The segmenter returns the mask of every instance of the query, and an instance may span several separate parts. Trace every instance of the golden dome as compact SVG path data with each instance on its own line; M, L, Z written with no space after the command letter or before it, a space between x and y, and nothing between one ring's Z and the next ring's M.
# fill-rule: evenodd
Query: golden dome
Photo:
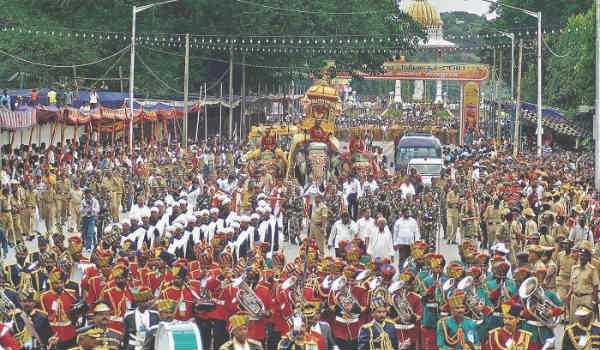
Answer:
M404 11L408 15L418 22L425 26L441 26L443 23L440 16L439 12L431 5L425 0L413 0L408 5Z

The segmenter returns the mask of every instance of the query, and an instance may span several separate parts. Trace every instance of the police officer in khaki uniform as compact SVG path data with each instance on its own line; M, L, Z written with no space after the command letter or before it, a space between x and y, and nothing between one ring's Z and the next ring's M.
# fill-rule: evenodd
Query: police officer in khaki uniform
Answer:
M488 245L490 246L494 244L496 240L497 234L501 226L502 222L502 210L500 207L500 199L496 197L493 200L493 204L488 206L485 211L483 216L486 224L488 237Z
M325 238L327 222L328 209L322 199L322 194L315 194L310 221L310 233L311 237L315 239L317 243L320 254L325 254Z
M559 236L557 239L560 249L557 259L557 271L556 282L557 294L567 308L563 316L567 321L569 318L569 301L567 297L570 287L570 282L572 267L578 263L571 253L571 242L564 236Z
M11 194L13 223L15 238L16 241L21 241L24 233L24 228L22 224L22 219L24 211L24 191L19 185L19 183L16 179L11 181L12 192Z
M118 169L115 169L113 173L113 185L111 191L110 207L111 215L118 220L119 216L119 210L124 190L124 183L122 179L119 174Z
M46 226L47 232L53 232L56 227L57 205L57 196L55 188L55 182L50 181L46 189L42 192L41 196L41 200L44 204L46 208L43 219L44 219Z
M532 208L527 208L525 209L524 209L522 214L526 219L527 220L525 224L525 236L528 237L534 233L538 233L538 226L535 220L534 219L535 215Z
M27 191L24 191L24 207L22 224L25 231L31 238L35 229L35 217L37 198L36 194L33 188L33 184L30 182L26 184L27 187Z
M457 188L454 184L448 192L446 197L447 209L447 226L448 232L446 233L446 237L450 243L456 241L456 235L458 227L459 211L459 198L456 193Z
M57 218L61 225L66 222L68 214L69 201L70 191L71 184L69 179L64 175L59 175L56 184L56 208Z
M1 212L0 219L0 226L5 230L9 244L14 245L14 231L12 211L12 205L11 196L10 192L8 188L2 188L2 197L0 197L0 208Z
M600 285L600 279L597 269L591 264L592 250L591 241L585 240L579 244L579 263L573 266L571 273L570 282L571 289L568 294L570 300L571 322L575 321L574 312L576 306L582 304L589 305L593 305L594 309L597 309L598 293L598 285Z

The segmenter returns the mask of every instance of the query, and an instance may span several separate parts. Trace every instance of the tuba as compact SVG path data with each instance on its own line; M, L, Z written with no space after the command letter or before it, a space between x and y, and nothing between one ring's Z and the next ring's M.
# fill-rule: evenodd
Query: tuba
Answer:
M457 285L457 290L464 292L466 296L465 300L465 304L470 312L472 317L476 321L483 320L484 314L476 310L476 307L483 304L480 298L478 297L476 288L473 284L473 276L467 276L460 281Z
M400 324L404 325L408 325L412 324L411 319L414 313L407 299L407 291L405 287L404 289L406 283L403 281L397 281L392 283L388 289L388 293L393 296L391 298L391 303L398 316ZM399 294L395 292L400 291Z
M519 296L526 301L527 310L540 322L549 328L553 328L560 322L560 316L551 317L547 316L549 310L557 306L549 299L545 296L543 288L539 284L537 277L531 277L523 281L519 289Z
M232 281L232 286L238 288L238 291L236 297L239 301L241 305L253 318L258 319L264 318L266 314L266 309L261 299L256 295L254 291L246 282L246 274L244 273L239 277Z
M335 300L336 306L338 306L345 317L352 319L358 318L360 316L354 313L349 313L345 310L348 308L352 308L356 305L360 305L356 299L351 292L351 288L345 276L340 276L333 282L331 290L334 294L336 296Z

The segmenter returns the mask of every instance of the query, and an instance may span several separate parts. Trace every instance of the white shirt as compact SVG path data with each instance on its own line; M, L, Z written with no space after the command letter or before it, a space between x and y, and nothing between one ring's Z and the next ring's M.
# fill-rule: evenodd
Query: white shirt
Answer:
M394 225L393 232L393 237L394 245L409 245L415 241L420 240L420 234L417 222L414 218L409 217L405 219L404 217L399 217Z
M329 237L328 242L328 246L332 246L335 248L339 248L339 242L343 240L347 240L348 241L352 240L357 233L357 226L355 222L350 219L347 225L343 223L342 219L338 219L333 225Z
M368 187L370 189L371 193L375 193L378 189L379 187L376 181L374 180L370 181L366 181L364 185L365 190Z
M367 249L367 253L374 259L378 257L385 258L391 258L396 254L393 248L394 244L393 240L392 235L387 225L383 228L383 232L378 226L377 229L372 231L369 241Z
M416 193L414 186L410 183L405 183L403 182L400 187L400 189L402 193L402 199L406 199L407 195L409 195L409 194L414 196Z
M371 217L368 218L362 217L356 222L357 228L357 233L359 237L363 240L365 240L365 238L370 237L372 231L376 229L376 226L375 219Z
M474 170L473 168L472 175L472 180L475 181L479 181L480 177L480 172L479 168L475 168Z

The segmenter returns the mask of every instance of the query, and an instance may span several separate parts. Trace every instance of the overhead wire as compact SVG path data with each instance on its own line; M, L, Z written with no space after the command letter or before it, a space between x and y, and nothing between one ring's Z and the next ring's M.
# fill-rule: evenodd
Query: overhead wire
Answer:
M179 94L184 94L184 92L176 89L172 87L161 79L145 62L138 53L136 53L136 57L142 64L151 75L166 88L170 90Z
M384 10L376 11L369 11L347 12L328 12L308 10L292 8L286 8L266 5L245 0L233 0L243 4L259 7L271 10L286 12L292 12L310 14L316 14L332 16L343 15L364 15L380 13L389 13L389 11L382 11Z
M269 69L280 70L288 70L290 67L280 66L273 66L250 64L242 63L238 63L234 62L234 65L240 66L244 66L248 67ZM170 55L181 57L185 57L185 55L166 51L158 49L143 45L137 44L136 47L141 47L153 51L165 54ZM229 63L229 61L221 59L203 56L190 55L190 59L196 58L197 59L217 62L222 63ZM297 67L301 69L306 67Z
M1 49L0 50L0 54L10 57L14 59L28 64L50 68L76 68L89 66L97 64L110 59L120 54L129 49L131 45L127 45L127 46L108 56L97 60L92 62L80 64L66 65L53 65L31 61L26 59L9 53Z
M568 54L563 55L559 55L553 51L551 47L549 46L544 37L545 36L541 36L544 44L545 46L551 54L558 58L564 58L568 56Z

